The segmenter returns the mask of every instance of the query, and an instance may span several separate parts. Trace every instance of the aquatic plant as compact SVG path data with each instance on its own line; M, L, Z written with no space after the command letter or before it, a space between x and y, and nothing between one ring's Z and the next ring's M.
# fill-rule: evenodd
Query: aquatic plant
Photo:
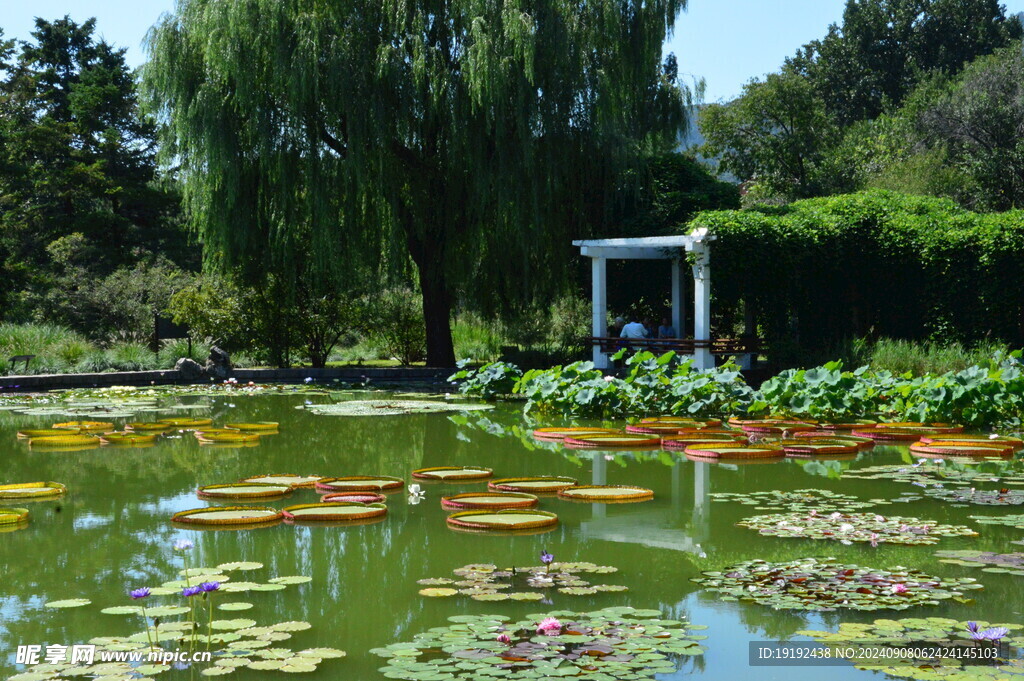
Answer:
M659 611L619 607L584 613L566 611L532 614L519 621L496 615L463 615L449 618L451 626L434 628L415 636L413 640L371 650L373 654L388 659L384 674L390 678L413 681L439 678L470 681L491 677L544 678L586 676L610 681L652 679L659 675L677 672L676 656L701 655L704 651L699 642L705 637L692 633L703 628L676 620L664 619Z
M296 407L317 415L336 416L386 416L486 410L493 409L492 405L463 402L445 402L433 400L395 400L347 400L330 404L307 404Z
M609 574L617 572L617 568L586 562L554 563L554 556L546 551L541 554L541 566L512 567L500 569L494 564L471 564L453 570L454 578L433 578L418 580L418 584L425 587L418 593L428 597L451 597L462 595L481 601L539 601L545 598L549 592L556 591L562 595L583 596L606 592L623 592L627 590L626 586L593 584L581 576L589 574Z
M770 490L764 491L731 493L727 492L709 494L711 500L719 502L728 502L754 506L759 510L789 510L793 512L856 511L863 510L877 505L890 504L890 500L882 499L861 500L855 496L817 489L800 489L791 491Z
M939 524L932 520L923 520L915 517L885 516L869 513L840 513L820 514L812 511L808 513L801 512L754 516L739 521L737 525L756 530L764 535L795 538L821 539L839 541L845 544L856 542L911 544L935 544L943 537L962 536L976 536L977 532L966 526Z
M779 609L811 611L905 609L922 605L937 605L943 600L967 601L963 591L984 588L973 579L944 579L902 566L881 569L841 563L830 557L821 559L808 558L782 562L751 560L728 566L719 571L707 571L693 581L720 595L721 600L753 602Z
M942 563L982 569L981 571L989 573L1000 573L1018 576L1024 576L1024 553L1013 553L1001 554L993 552L966 549L962 550L939 551L934 554L940 558Z

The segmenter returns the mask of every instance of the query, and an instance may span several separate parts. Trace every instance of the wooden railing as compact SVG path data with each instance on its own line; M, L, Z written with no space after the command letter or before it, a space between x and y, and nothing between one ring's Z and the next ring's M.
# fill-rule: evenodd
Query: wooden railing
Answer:
M674 351L680 354L694 354L697 349L710 348L711 354L721 355L757 354L761 352L762 346L760 339L755 338L698 340L694 339L632 339L609 337L591 337L591 344L599 346L602 352L610 354L624 348L636 350L648 350L652 352L659 353Z

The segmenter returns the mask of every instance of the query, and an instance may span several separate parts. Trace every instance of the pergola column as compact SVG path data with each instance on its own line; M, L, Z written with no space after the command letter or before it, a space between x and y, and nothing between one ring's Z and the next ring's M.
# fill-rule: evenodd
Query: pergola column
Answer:
M685 298L685 283L686 279L683 275L683 261L680 257L671 261L671 293L672 315L672 324L679 338L684 338L686 325Z
M592 314L593 320L592 331L594 337L602 338L607 336L607 259L603 257L592 257ZM609 361L600 344L594 344L593 349L593 362L595 367L603 369L609 367Z
M710 307L711 277L710 257L706 243L698 242L694 245L693 252L697 258L693 266L694 290L694 340L711 342ZM699 347L695 349L694 366L699 369L709 369L714 367L714 358L709 347Z

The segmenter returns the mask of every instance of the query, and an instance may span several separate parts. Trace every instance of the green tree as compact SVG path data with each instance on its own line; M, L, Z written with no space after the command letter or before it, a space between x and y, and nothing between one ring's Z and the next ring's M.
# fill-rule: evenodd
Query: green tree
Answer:
M454 365L450 315L456 300L497 308L547 293L565 276L569 239L604 217L607 197L621 187L619 171L641 151L672 141L684 123L684 93L670 67L662 68L662 44L686 0L511 1L279 0L183 0L152 32L144 78L155 111L166 124L166 153L181 163L189 217L204 239L208 263L258 281L267 271L293 284L299 262L342 286L372 268L401 271L411 259L422 295L428 363Z
M78 24L67 17L53 22L38 19L30 41L16 45L0 41L0 221L0 256L14 292L29 287L43 296L62 267L51 256L50 245L72 236L92 246L89 262L81 263L89 276L104 277L120 267L129 267L159 251L180 262L188 261L183 224L176 219L178 200L173 188L156 182L154 127L139 116L134 76L125 63L124 51L95 38L95 20Z
M703 155L718 159L722 170L732 173L741 180L753 180L767 192L792 199L813 196L827 190L832 180L827 170L827 150L838 141L839 131L808 79L789 70L769 75L763 81L753 80L744 86L742 95L731 103L710 105L700 110L699 125L706 141L700 150Z
M808 44L786 63L797 72L807 76L839 125L846 126L860 120L873 119L888 107L899 106L925 74L937 72L953 75L978 56L987 54L1021 37L1021 24L1016 17L1008 18L998 0L847 0L841 25L832 24L824 38Z

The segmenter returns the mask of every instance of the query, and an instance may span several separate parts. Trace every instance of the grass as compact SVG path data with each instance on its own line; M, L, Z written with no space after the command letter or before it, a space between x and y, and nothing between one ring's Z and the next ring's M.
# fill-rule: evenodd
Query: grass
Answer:
M1008 349L1006 345L997 343L986 343L973 346L966 346L958 342L946 343L925 342L921 343L889 339L881 339L873 343L857 342L854 348L856 365L869 364L874 370L886 370L901 374L909 372L916 376L928 373L940 374L950 371L958 371L991 358L995 353L1000 351L1005 353Z

